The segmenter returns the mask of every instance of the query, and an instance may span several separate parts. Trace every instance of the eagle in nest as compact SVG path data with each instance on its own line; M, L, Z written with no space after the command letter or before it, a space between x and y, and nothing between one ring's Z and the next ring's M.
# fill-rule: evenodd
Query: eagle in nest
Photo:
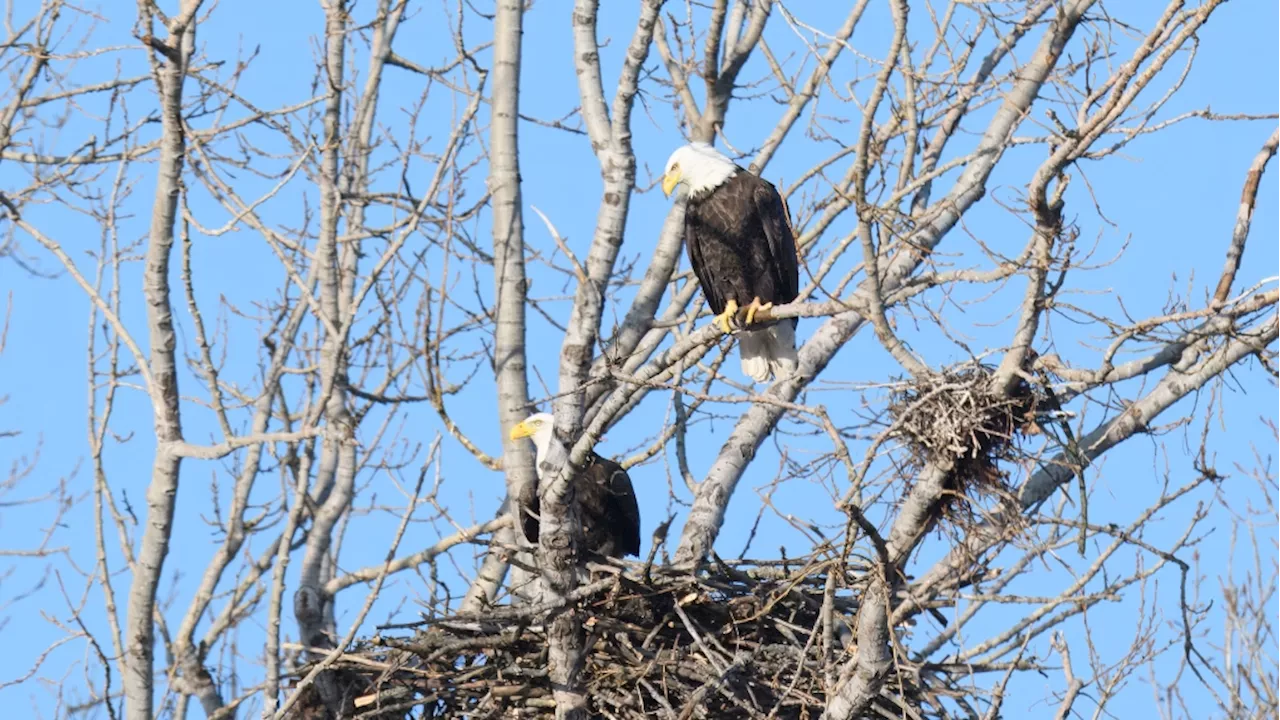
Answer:
M762 310L794 301L799 291L798 258L785 202L771 183L741 167L706 143L693 143L676 149L667 162L662 182L663 193L668 196L680 183L687 187L684 238L692 268L721 329L729 334L731 324L737 326L739 309L745 309L745 326L739 336L740 359L744 373L757 383L784 378L796 372L798 361L795 339L797 318L758 324L755 316Z
M640 554L640 517L636 498L629 475L618 463L591 452L584 469L573 478L573 492L578 504L585 550L609 557L621 557ZM512 439L531 438L536 448L536 471L539 483L544 480L542 465L550 446L554 424L552 415L538 412L517 425L510 432ZM531 504L520 509L522 530L527 540L536 544L539 538L539 490L533 494Z

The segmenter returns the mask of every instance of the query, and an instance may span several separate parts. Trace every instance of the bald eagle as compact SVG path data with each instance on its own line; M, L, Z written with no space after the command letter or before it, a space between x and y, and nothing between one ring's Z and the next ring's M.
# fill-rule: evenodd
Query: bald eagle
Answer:
M740 357L744 373L759 384L795 373L798 361L795 343L796 317L767 324L755 324L756 314L775 305L789 303L797 297L799 289L797 251L784 203L773 184L742 168L706 143L693 143L676 149L667 161L661 188L668 197L679 183L687 187L684 237L692 267L719 326L727 334L740 309L746 309L745 326L740 335Z
M584 470L573 479L573 491L578 503L585 550L609 557L621 557L640 554L640 518L637 502L629 476L619 464L591 452ZM510 434L512 439L531 438L536 448L536 470L540 483L543 478L542 463L548 451L553 431L553 416L538 412L514 427ZM520 509L523 531L527 540L537 544L539 537L539 494L534 493L531 505Z

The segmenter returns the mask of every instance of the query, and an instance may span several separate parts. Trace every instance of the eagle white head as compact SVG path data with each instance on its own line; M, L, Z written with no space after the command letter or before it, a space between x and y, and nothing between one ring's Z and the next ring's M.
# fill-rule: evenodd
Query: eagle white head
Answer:
M717 188L740 170L734 162L707 143L694 142L676 149L667 161L662 182L663 194L669 196L678 184L685 183L690 196L701 196Z
M537 466L540 466L547 453L554 430L554 417L548 413L538 413L530 416L512 428L510 435L511 439L531 438L535 445Z

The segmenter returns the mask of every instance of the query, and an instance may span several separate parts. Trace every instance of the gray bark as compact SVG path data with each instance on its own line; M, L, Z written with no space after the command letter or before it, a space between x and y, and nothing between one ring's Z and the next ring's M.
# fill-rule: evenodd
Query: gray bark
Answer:
M326 86L320 170L320 226L316 248L320 320L326 329L320 355L320 397L313 423L324 423L312 494L318 504L307 539L292 605L301 643L314 649L332 648L337 641L333 599L323 588L332 574L333 563L330 554L334 532L343 514L349 510L354 490L356 470L355 426L347 405L346 350L341 332L334 329L344 326L342 312L350 303L351 280L342 277L352 271L341 258L337 240L342 203L340 193L341 117L344 85L347 11L345 0L324 2L325 20L324 78ZM316 681L316 688L327 707L337 707L339 700L336 690L326 676ZM323 652L312 651L312 658L323 657Z
M492 120L490 128L490 166L489 185L493 222L493 245L495 296L494 374L498 393L498 416L501 429L508 502L507 509L514 521L508 531L500 532L494 540L520 543L519 507L528 504L537 487L530 442L510 439L510 430L530 414L525 351L525 303L526 287L522 206L518 153L519 89L524 5L518 0L503 0L498 3L494 29L494 67L492 73ZM506 571L505 549L490 552L462 605L465 612L476 612L495 598Z
M582 113L599 164L604 186L595 230L586 263L587 281L579 283L561 355L560 384L561 399L556 403L556 425L572 439L579 433L589 399L583 388L591 372L595 345L599 337L606 288L613 271L623 239L636 175L636 160L631 142L630 120L641 69L648 55L658 14L665 0L648 0L643 5L637 27L629 47L613 104L612 119L607 109L602 83L596 29L598 0L578 0L573 14L575 59ZM657 278L662 272L651 268Z
M169 274L176 218L186 149L182 113L183 90L186 67L195 43L194 13L199 9L200 0L184 0L181 16L171 21L165 48L157 76L163 132L144 274L144 290L149 337L149 378L157 447L146 497L147 507L146 524L135 563L129 594L126 628L126 654L123 679L126 702L126 716L131 720L150 720L154 716L153 693L156 596L171 537L181 461L173 446L182 442L182 435Z

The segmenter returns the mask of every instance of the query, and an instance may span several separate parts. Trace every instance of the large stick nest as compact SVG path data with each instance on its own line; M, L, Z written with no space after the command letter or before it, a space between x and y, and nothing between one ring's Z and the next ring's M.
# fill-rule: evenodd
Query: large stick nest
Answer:
M854 647L841 645L842 628L856 627L857 589L825 594L826 572L836 564L793 561L723 565L694 574L655 570L650 578L637 571L595 575L573 604L585 631L587 652L581 672L592 718L818 718L828 692ZM335 666L346 687L342 717L391 718L412 717L553 718L545 624L557 608L514 606L495 609L481 619L460 617L431 620L397 638L389 630L345 654ZM902 715L901 705L920 707L917 672L892 673L879 701L889 718ZM855 576L845 572L841 587L860 585Z

